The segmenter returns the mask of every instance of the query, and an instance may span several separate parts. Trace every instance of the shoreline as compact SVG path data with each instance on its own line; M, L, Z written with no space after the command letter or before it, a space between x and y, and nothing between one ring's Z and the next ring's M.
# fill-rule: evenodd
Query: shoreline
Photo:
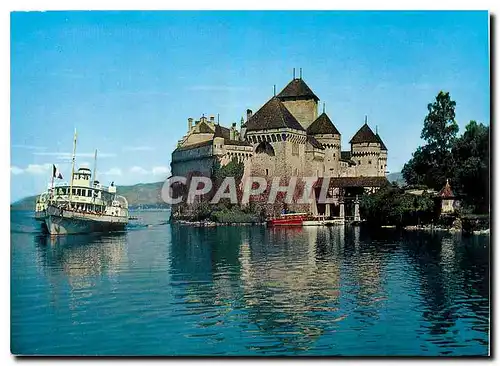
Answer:
M465 232L461 229L455 228L448 228L436 226L405 226L402 230L409 231L415 231L438 232L446 232L454 234L460 233L464 233ZM490 228L482 230L475 230L468 233L466 234L477 235L490 235Z
M266 225L266 222L225 222L203 221L199 221L177 220L171 220L169 224L176 225L184 226L201 227L205 227L228 226L261 226Z

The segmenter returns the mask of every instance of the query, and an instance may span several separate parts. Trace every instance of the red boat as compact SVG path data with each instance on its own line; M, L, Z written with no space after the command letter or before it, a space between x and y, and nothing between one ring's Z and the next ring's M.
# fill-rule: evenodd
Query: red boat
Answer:
M287 214L282 214L280 217L276 218L271 218L267 220L267 224L270 226L301 226L303 225L303 221L306 220L309 215L308 213L291 213Z

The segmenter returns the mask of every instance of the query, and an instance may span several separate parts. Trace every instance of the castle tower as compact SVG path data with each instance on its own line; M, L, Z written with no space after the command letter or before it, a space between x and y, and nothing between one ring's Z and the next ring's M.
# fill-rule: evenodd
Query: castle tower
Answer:
M225 151L224 150L225 140L222 129L221 129L220 125L216 124L213 136L213 155L217 156L221 156L224 155Z
M356 169L356 175L365 177L370 176L380 176L380 166L379 161L381 153L381 146L380 141L367 124L367 120L365 116L365 123L355 134L350 141L351 147L351 159L357 164Z
M317 105L319 99L312 91L300 76L300 78L295 78L276 96L292 114L301 125L306 130L318 116Z
M379 172L379 176L386 176L387 166L387 159L388 153L386 145L384 143L378 133L378 131L376 131L376 136L379 141L381 150L379 160L379 167L380 171Z
M254 154L252 160L252 174L260 176L278 176L282 177L303 175L305 162L304 158L305 154L306 131L292 114L277 97L273 97L253 115L247 120L247 127L245 137L247 141L251 143L254 149Z
M324 166L325 164L325 176L338 176L339 168L340 170L339 162L341 155L341 134L326 113L324 111L307 129L307 134L313 136L325 149Z

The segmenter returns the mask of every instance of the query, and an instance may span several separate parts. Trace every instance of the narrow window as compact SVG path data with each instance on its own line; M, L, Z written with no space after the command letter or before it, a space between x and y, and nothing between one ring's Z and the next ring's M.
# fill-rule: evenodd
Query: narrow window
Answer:
M268 169L267 168L266 171L266 177L269 173Z

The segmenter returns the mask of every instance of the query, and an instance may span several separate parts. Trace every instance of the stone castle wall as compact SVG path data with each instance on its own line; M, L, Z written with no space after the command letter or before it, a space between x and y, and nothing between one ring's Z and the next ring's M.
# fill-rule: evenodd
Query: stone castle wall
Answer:
M306 151L305 158L306 164L305 162L304 176L311 177L321 177L325 176L325 168L324 161L325 155L322 150L315 149L311 149Z
M379 166L379 176L385 176L385 173L387 169L387 151L385 150L381 150L381 151L378 162Z
M338 176L340 168L341 144L341 139L340 135L332 135L315 135L315 137L325 148L324 152L325 152L324 164L325 166L325 176Z
M302 126L306 130L312 122L317 119L318 115L317 106L317 102L312 99L308 100L282 101L285 106L293 115Z
M380 172L380 166L379 162L380 152L380 145L377 143L359 143L352 145L352 152L351 159L357 164L356 175L359 176L379 176Z

